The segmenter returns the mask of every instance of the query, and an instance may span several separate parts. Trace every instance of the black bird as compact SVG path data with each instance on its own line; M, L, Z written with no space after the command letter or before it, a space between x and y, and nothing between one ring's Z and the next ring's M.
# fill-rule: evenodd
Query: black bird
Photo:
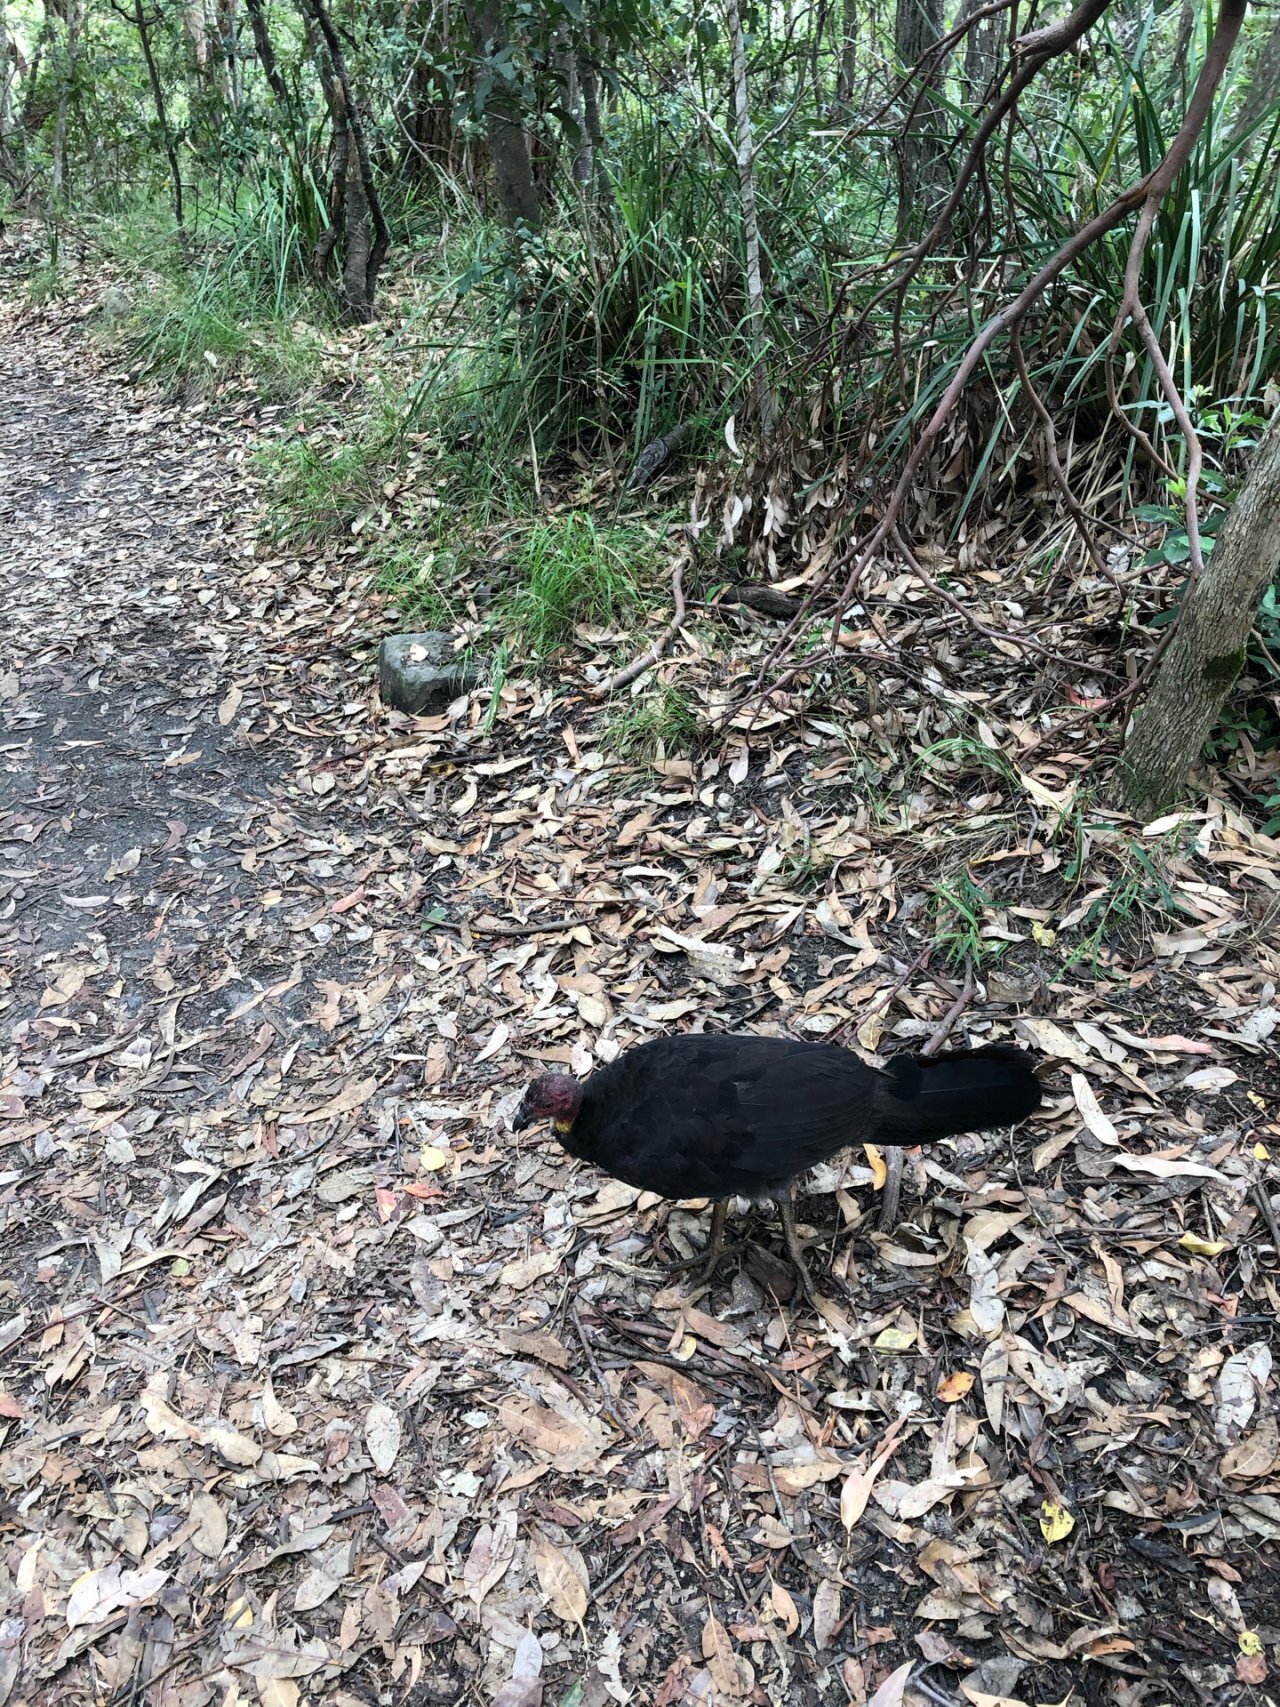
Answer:
M548 1119L565 1151L634 1186L673 1199L708 1197L715 1200L705 1271L708 1278L722 1254L728 1197L778 1201L787 1248L806 1298L814 1296L794 1224L791 1183L807 1169L858 1143L903 1147L965 1132L1017 1124L1036 1110L1042 1098L1029 1055L1009 1045L893 1059L880 1071L839 1046L768 1036L690 1033L652 1039L629 1049L584 1081L545 1073L530 1084L513 1122L516 1131Z

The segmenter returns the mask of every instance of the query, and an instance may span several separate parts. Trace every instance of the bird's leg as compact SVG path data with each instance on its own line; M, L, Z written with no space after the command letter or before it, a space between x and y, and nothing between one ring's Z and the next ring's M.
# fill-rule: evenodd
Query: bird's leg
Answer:
M673 1273L692 1270L700 1270L700 1280L709 1281L725 1251L724 1237L728 1207L728 1198L722 1198L714 1202L709 1238L704 1249L692 1258L664 1265L667 1271Z
M787 1196L779 1202L779 1210L787 1250L795 1272L799 1289L811 1308L817 1309L817 1301L801 1244L798 1237L794 1217L794 1190L789 1186Z

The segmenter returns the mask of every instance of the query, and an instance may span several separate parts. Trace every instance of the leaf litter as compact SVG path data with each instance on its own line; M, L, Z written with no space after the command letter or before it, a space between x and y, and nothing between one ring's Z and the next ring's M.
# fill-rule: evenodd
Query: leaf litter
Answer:
M0 1446L5 1542L0 1568L0 1700L172 1701L581 1703L1087 1701L1221 1700L1268 1683L1280 1658L1280 1441L1277 1437L1277 948L1253 923L1276 888L1275 849L1215 801L1193 818L1179 869L1189 926L1069 967L1053 941L1071 910L1045 897L1062 857L1046 823L1084 755L1044 753L1010 663L973 702L1024 761L1021 818L972 777L948 793L906 768L871 801L854 706L823 716L781 691L729 722L724 746L628 773L576 682L510 677L496 699L409 721L376 704L371 655L388 619L343 550L313 562L271 557L257 537L247 448L264 423L252 407L139 400L94 365L50 315L9 339L1 443L9 629L2 680L0 1202ZM825 1248L820 1312L794 1307L769 1219L705 1290L670 1285L649 1255L696 1248L706 1211L659 1203L506 1126L529 1074L552 1066L583 1073L636 1038L690 1023L784 1029L885 1050L925 1043L963 994L929 946L938 849L1022 874L984 927L1007 946L962 1014L971 1037L1016 1037L1046 1062L1046 1113L1016 1136L972 1135L906 1157L898 1216L876 1225L884 1159L859 1153L819 1173L800 1209ZM952 614L913 608L917 648L946 647ZM708 645L684 666L710 714L718 704ZM915 748L931 733L928 694L917 697ZM1105 885L1091 865L1071 907Z

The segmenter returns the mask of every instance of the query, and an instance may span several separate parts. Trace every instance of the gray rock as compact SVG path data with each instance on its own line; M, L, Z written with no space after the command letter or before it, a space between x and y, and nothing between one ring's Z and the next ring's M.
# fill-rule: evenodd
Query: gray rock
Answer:
M98 304L98 310L107 321L118 321L127 317L132 311L133 305L129 296L117 286L109 285L101 293Z
M445 632L420 632L388 636L381 641L379 656L379 687L384 704L410 715L442 708L478 684L481 674L475 663L455 652L453 637Z

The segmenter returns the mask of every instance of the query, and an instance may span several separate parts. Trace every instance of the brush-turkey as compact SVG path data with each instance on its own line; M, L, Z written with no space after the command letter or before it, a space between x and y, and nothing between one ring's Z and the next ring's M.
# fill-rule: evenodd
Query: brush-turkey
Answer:
M1042 1099L1030 1058L1016 1047L999 1045L926 1056L899 1056L878 1070L839 1046L768 1036L690 1033L649 1040L627 1050L585 1080L545 1073L530 1084L513 1122L516 1131L548 1119L565 1151L636 1187L674 1199L705 1197L715 1200L705 1271L709 1277L722 1253L727 1199L736 1196L779 1203L787 1249L806 1297L814 1296L794 1224L791 1183L808 1169L852 1145L909 1146L961 1133L1016 1124L1034 1112Z

